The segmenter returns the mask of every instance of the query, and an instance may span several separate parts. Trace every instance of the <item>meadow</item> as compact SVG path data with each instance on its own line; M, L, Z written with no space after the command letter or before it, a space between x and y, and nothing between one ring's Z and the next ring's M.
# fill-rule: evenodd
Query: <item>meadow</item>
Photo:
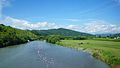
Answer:
M99 59L105 62L111 66L113 68L120 68L120 42L111 41L107 41L101 40L103 41L99 40L62 40L59 42L56 43L59 44L59 45L71 48L79 49L77 50L81 49L88 52L98 59Z

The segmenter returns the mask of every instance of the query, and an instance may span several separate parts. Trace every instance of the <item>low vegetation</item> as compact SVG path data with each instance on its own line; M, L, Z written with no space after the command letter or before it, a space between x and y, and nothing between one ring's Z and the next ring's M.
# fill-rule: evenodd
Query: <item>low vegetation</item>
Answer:
M73 48L80 49L82 49L86 51L91 53L94 57L98 58L110 65L114 68L120 68L120 52L119 54L120 50L120 42L108 41L93 40L62 40L59 42L56 43L62 46Z

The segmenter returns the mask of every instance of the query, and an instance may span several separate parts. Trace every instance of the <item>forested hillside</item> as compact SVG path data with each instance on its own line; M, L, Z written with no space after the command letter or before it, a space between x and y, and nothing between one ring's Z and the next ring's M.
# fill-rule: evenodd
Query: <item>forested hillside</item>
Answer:
M13 45L27 42L29 40L34 40L38 37L36 35L28 31L24 30L22 30L10 27L11 26L6 26L2 24L0 24L0 47L3 47Z
M85 33L72 30L61 28L57 29L53 29L45 30L32 30L32 32L38 35L46 36L49 35L55 35L68 36L94 36L91 34Z

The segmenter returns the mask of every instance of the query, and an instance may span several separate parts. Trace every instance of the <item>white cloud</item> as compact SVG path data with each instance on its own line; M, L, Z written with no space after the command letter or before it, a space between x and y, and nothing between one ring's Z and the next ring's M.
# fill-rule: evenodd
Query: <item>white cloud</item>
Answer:
M0 0L0 19L2 16L2 7L3 9L2 5L2 1Z
M90 21L88 22L83 25L68 25L68 27L66 28L76 30L81 32L94 33L116 33L120 32L120 25L111 24L104 21L97 20L95 21Z
M112 24L109 23L104 21L98 20L90 20L84 24L82 25L75 25L71 24L67 26L61 25L63 24L59 25L54 24L56 23L41 22L32 22L25 20L18 19L10 17L5 17L4 20L0 20L0 24L4 24L8 26L10 26L21 29L32 29L36 30L45 29L49 29L60 28L61 27L74 30L82 32L91 33L118 33L119 32L120 34L120 25Z
M76 22L81 20L78 19L65 19L64 20Z
M69 25L66 27L65 28L73 30L76 30L80 28L76 25Z
M35 23L24 20L17 19L10 17L5 17L5 19L1 21L0 22L2 24L3 24L17 28L22 29L35 29L39 30L40 29L45 29L58 28L58 27L55 23L41 22L33 22Z
M112 33L110 32L115 33L120 32L120 25L111 24L107 22L103 21L92 21L92 22L85 24L85 28L83 28L87 31L85 32L98 33Z
M10 5L9 0L0 0L0 17L1 19L3 14L2 13L4 7Z

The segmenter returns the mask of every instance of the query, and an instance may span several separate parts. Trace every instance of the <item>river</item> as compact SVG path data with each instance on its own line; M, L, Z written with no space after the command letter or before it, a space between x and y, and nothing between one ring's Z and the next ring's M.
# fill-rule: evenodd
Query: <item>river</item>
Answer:
M96 59L93 57L88 53L84 52L80 50L79 51L77 50L64 47L60 46L57 46L53 44L48 43L41 41L31 41L33 42L29 42L25 44L15 45L17 46L11 46L3 48L0 48L0 68L110 68L107 64L101 61Z

